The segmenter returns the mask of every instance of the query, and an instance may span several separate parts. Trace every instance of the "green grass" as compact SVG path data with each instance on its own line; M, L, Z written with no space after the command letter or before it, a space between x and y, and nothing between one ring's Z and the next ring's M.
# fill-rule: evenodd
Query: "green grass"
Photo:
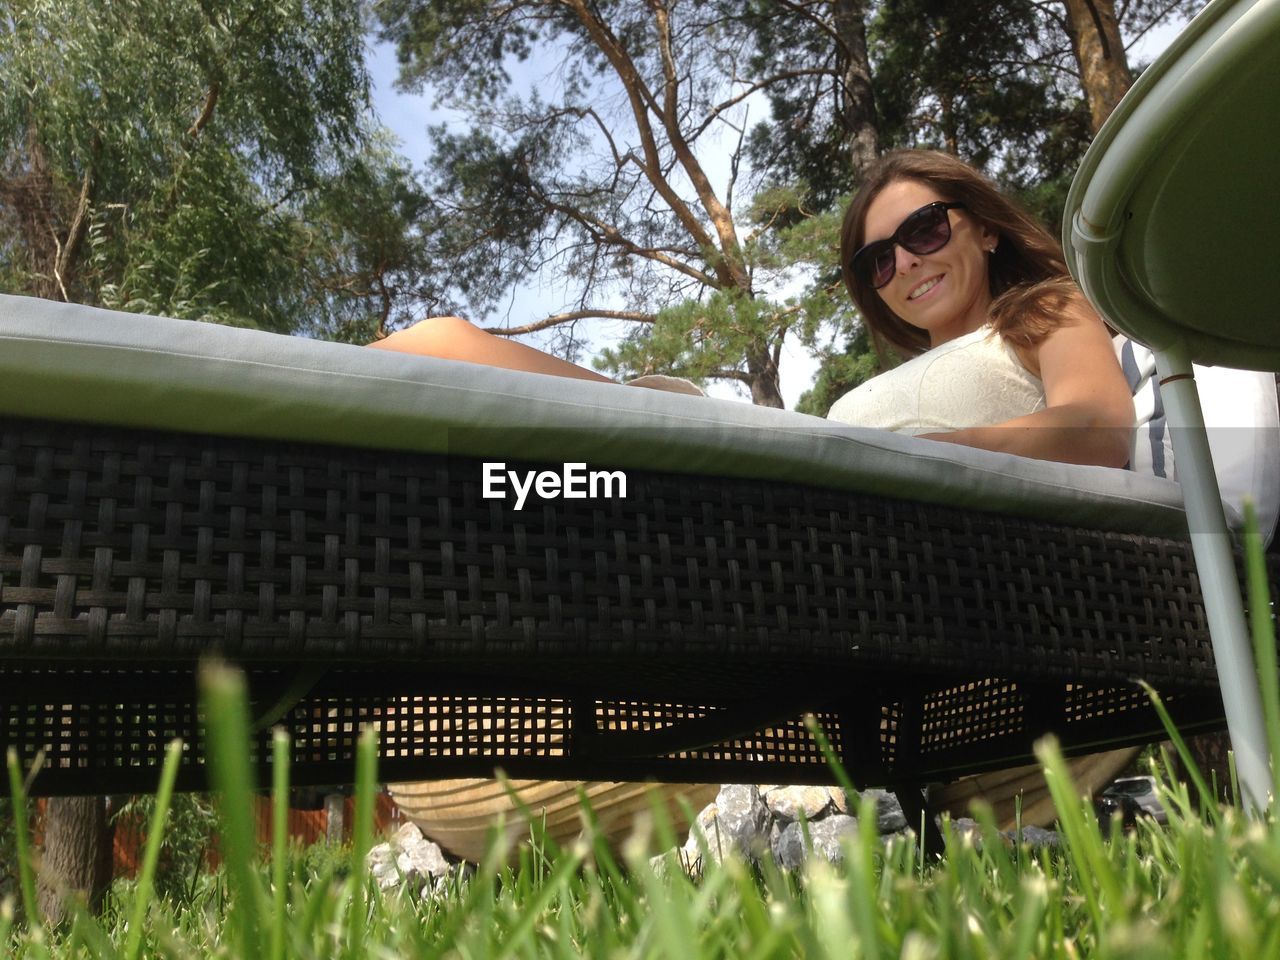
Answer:
M1010 846L998 835L989 809L974 809L982 830L979 841L944 828L945 856L927 861L908 837L882 843L870 799L859 813L862 829L846 842L844 864L833 867L817 858L796 874L730 859L690 877L673 853L654 867L647 856L652 840L674 847L671 826L655 807L650 838L638 837L617 857L595 836L562 850L535 837L514 868L504 866L495 831L493 853L471 876L454 876L435 892L418 897L380 894L361 863L372 842L377 744L368 729L359 744L354 840L346 855L317 868L286 846L287 742L278 734L273 792L275 834L267 863L256 845L249 813L252 784L247 758L248 722L243 678L226 667L210 666L201 674L212 778L219 800L219 836L225 864L178 903L153 894L157 851L169 807L179 748L169 750L153 810L148 844L137 881L117 883L101 916L78 913L58 931L14 919L34 916L34 894L21 771L9 756L22 905L9 898L0 910L0 956L19 958L240 958L547 957L902 958L1248 958L1280 957L1280 821L1205 802L1211 791L1197 773L1192 788L1174 782L1158 752L1152 761L1171 820L1166 828L1144 819L1133 832L1100 828L1088 803L1075 795L1061 753L1051 739L1036 748L1058 807L1062 843L1058 848ZM1280 690L1266 682L1269 730L1280 748ZM1269 616L1254 621L1257 644L1275 650ZM1255 574L1261 561L1255 538L1249 562ZM1268 609L1261 593L1252 594L1253 610Z

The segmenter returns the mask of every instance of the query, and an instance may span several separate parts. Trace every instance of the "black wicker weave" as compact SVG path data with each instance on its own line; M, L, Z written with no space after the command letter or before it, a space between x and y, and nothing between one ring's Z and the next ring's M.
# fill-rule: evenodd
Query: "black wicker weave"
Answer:
M16 747L25 763L47 751L36 793L127 791L152 787L165 743L176 735L188 742L181 783L203 782L194 675L199 659L214 653L245 668L258 720L257 760L265 765L272 722L291 731L295 783L350 781L358 728L369 721L380 727L380 772L389 779L489 775L497 765L513 776L553 779L667 779L685 781L829 782L831 775L801 717L812 711L858 783L934 781L1029 760L1032 741L1051 730L1075 753L1160 737L1160 726L1133 677L1155 684L1186 731L1222 727L1222 705L1188 543L1083 530L793 484L632 471L626 500L543 500L521 511L481 497L477 460L5 419L0 440L0 746Z

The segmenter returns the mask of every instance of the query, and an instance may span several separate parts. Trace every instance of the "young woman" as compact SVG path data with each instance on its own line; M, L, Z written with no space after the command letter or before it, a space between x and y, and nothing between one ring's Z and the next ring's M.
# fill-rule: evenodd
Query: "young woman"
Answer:
M1069 278L1060 246L1048 231L973 168L946 153L907 150L888 154L876 164L846 213L841 242L843 278L860 313L876 337L912 359L838 399L828 416L846 422L1043 459L1121 467L1128 461L1133 415L1132 400L1105 327ZM609 378L535 349L485 333L462 319L452 317L427 320L375 343L375 347L599 381ZM677 390L669 378L644 378L638 385Z
M912 359L838 399L828 415L835 420L1043 459L1121 467L1127 463L1134 414L1131 397L1106 328L1068 276L1060 245L1044 228L974 169L950 155L928 151L897 151L878 161L846 213L841 238L843 280L875 338Z

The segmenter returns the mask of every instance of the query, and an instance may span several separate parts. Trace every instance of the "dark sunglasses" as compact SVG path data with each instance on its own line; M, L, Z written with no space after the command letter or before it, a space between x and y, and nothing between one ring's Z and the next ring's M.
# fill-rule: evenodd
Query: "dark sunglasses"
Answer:
M900 224L891 237L866 244L853 255L850 262L850 268L859 280L877 290L885 286L892 280L896 267L895 244L911 253L921 255L933 253L945 246L951 238L951 227L948 211L965 207L965 203L937 201L920 208L908 215Z

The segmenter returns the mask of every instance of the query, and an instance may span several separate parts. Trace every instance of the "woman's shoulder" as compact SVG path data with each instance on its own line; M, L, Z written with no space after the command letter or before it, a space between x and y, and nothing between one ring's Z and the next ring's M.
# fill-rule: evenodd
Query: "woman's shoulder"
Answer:
M1106 330L1105 324L1075 283L1068 278L1045 281L1004 294L992 305L991 326L1028 371L1037 377L1041 377L1041 353L1046 344L1056 339L1071 339L1078 330Z
M1018 285L1004 291L991 304L988 323L1002 338L1019 347L1033 348L1057 330L1084 322L1097 321L1097 316L1071 277L1062 276Z

